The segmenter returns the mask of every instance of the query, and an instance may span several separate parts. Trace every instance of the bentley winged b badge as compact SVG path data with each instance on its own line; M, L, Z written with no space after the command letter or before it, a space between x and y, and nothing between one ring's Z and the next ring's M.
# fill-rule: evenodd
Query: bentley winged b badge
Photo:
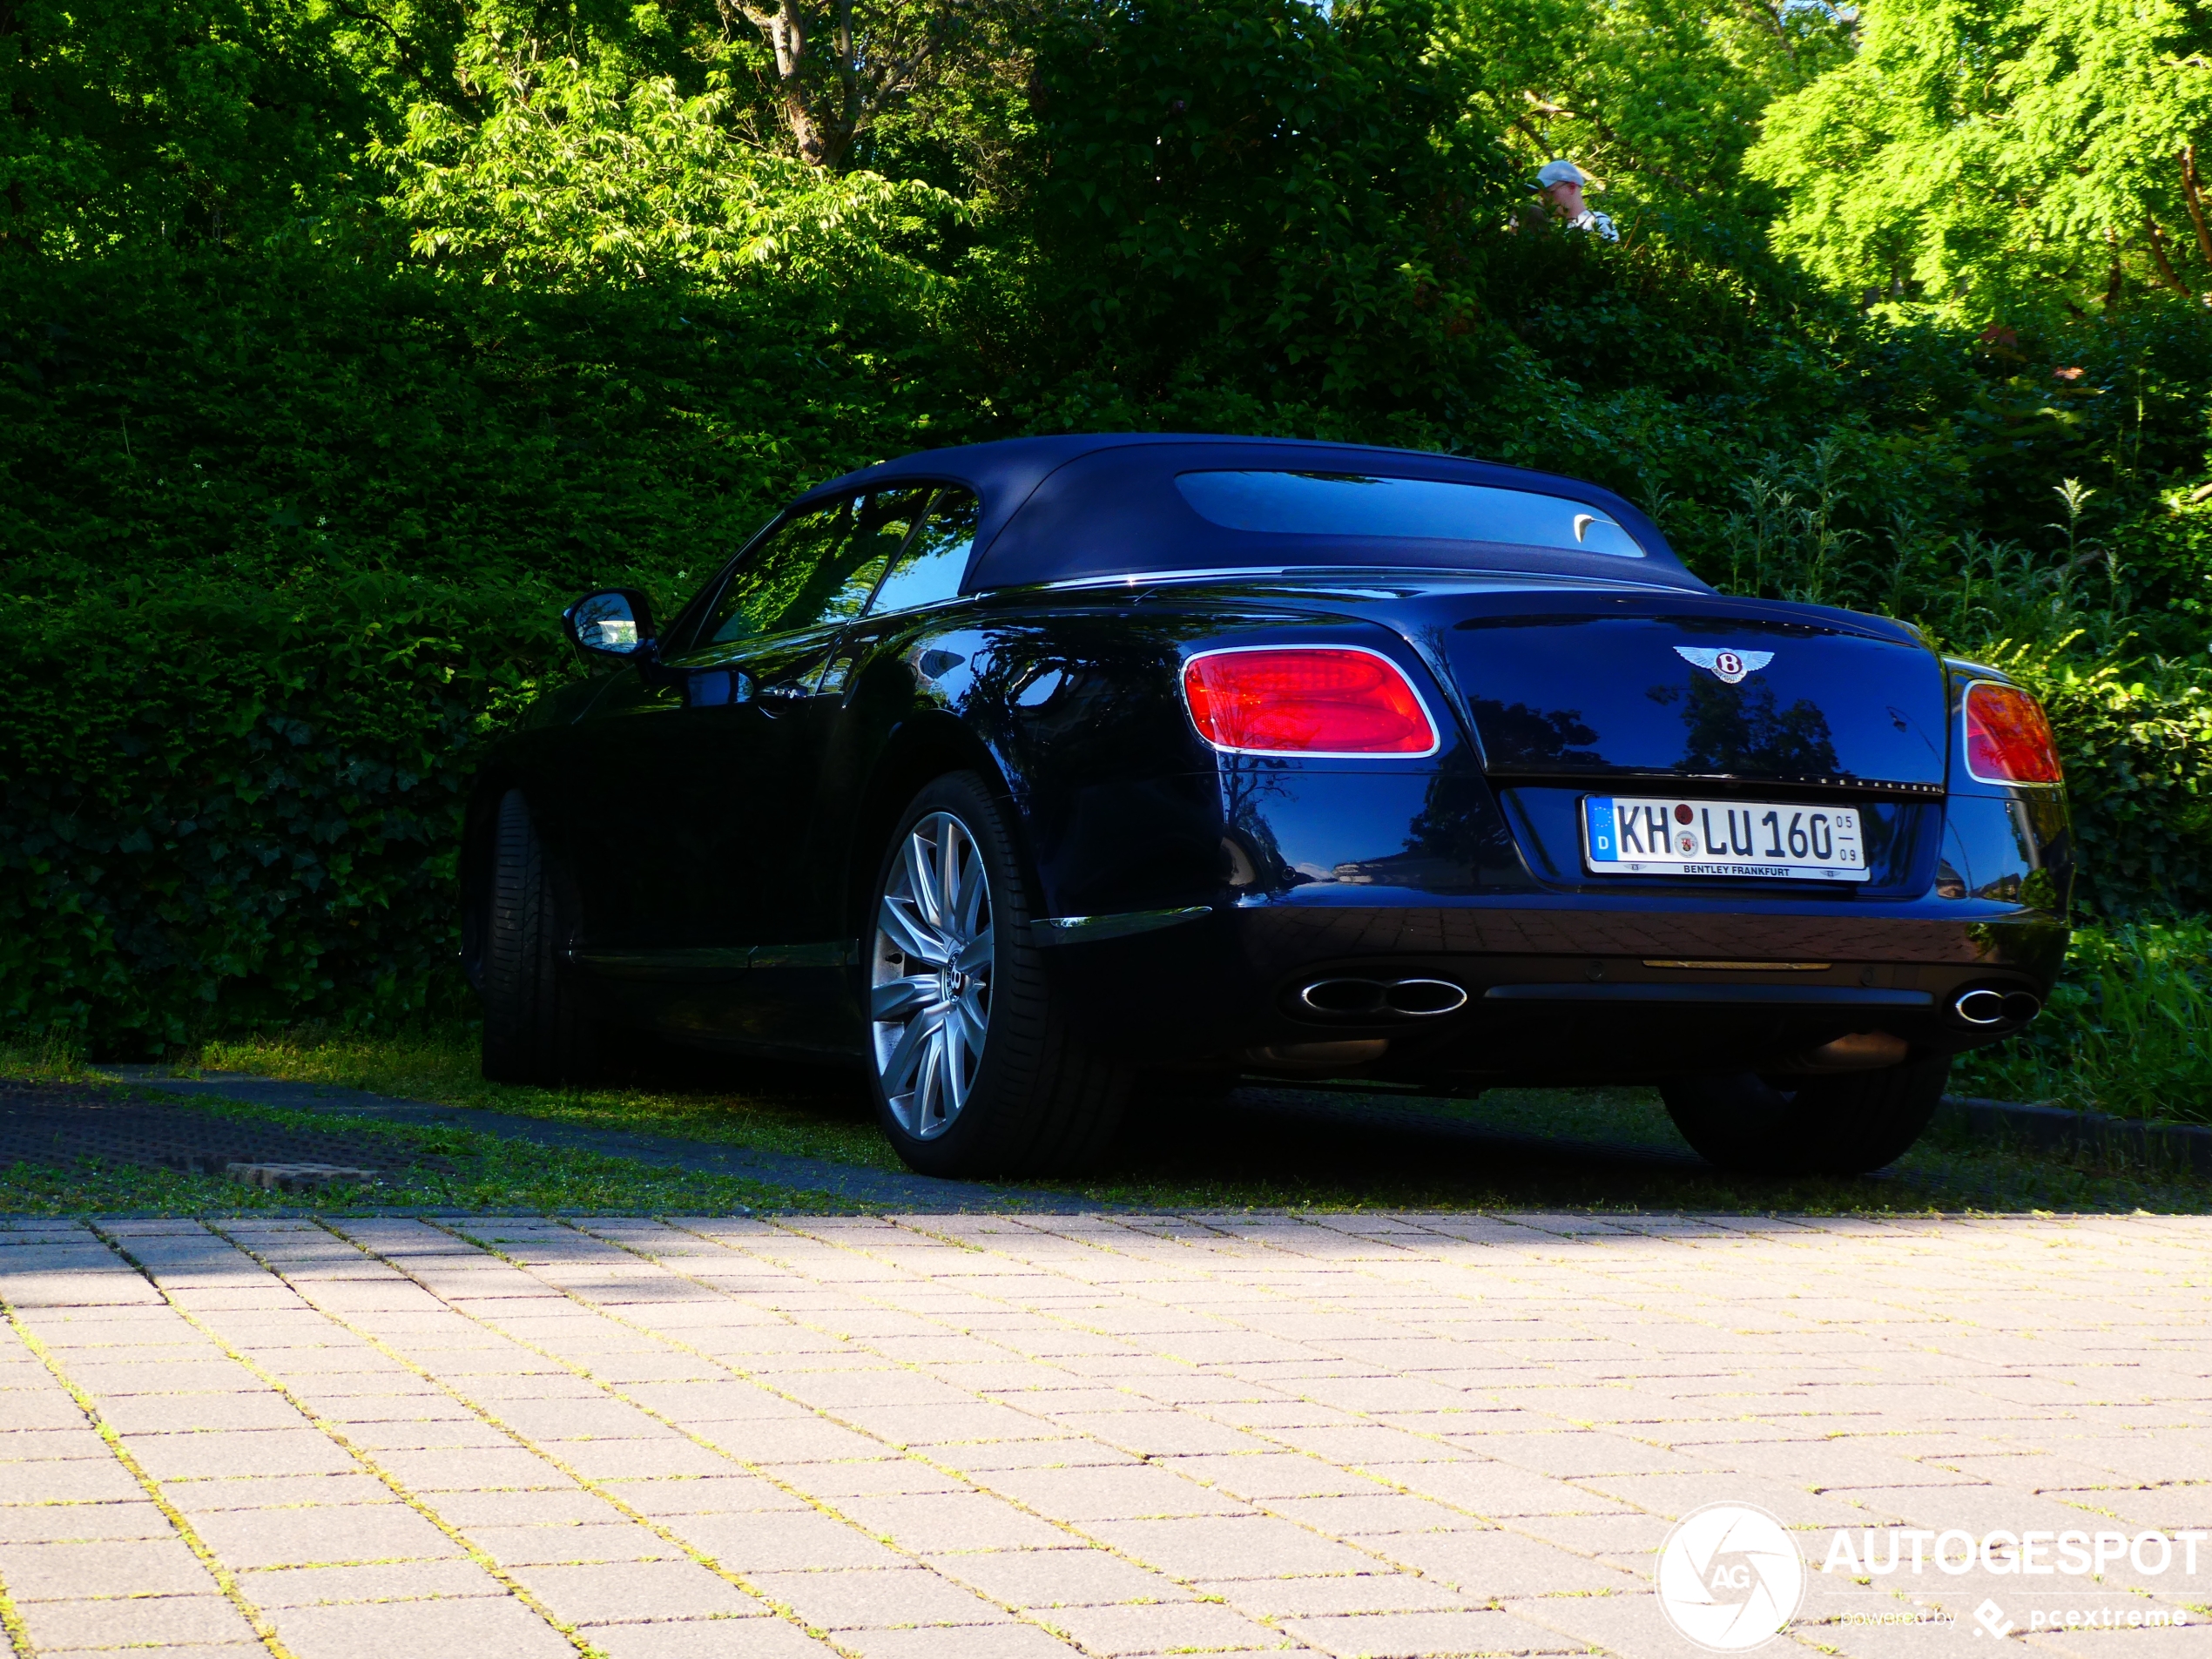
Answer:
M1735 685L1772 661L1774 653L1767 651L1744 651L1677 645L1674 648L1677 654L1696 666L1707 669L1723 683Z

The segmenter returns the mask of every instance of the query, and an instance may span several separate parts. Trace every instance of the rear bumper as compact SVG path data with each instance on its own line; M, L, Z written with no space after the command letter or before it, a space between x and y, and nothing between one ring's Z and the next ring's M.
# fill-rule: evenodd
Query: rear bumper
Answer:
M1887 1032L1922 1052L1960 1052L2019 1030L2017 1017L1977 1025L1956 1012L1957 998L1974 988L2046 998L2063 956L2068 929L2048 914L1978 901L1900 904L1882 914L1826 906L1717 913L1710 906L1595 907L1587 900L1536 898L1487 904L1230 904L1140 932L1055 941L1049 965L1100 1042L1148 1063L1356 1072L1384 1079L1542 1083L1639 1081L1703 1071L1763 1069L1851 1033ZM1317 981L1392 982L1433 980L1465 992L1465 1001L1442 1012L1396 1012L1358 994L1307 995ZM1453 998L1426 991L1406 1000L1432 1006ZM1315 1044L1359 1044L1300 1057Z

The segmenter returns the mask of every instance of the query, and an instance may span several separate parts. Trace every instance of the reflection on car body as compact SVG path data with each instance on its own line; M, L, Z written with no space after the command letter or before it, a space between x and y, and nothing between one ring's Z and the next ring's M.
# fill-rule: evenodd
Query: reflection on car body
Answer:
M637 593L589 595L569 612L572 637L606 671L546 699L485 764L464 848L468 969L485 995L487 1072L547 1081L587 1076L640 1028L716 1049L860 1061L894 1144L916 1166L952 1174L1069 1170L1097 1156L1134 1088L1218 1089L1241 1073L1360 1076L1465 1090L1506 1083L1655 1081L1698 1150L1743 1169L1853 1172L1895 1157L1926 1123L1952 1054L2016 1031L2047 995L2064 949L2073 855L2064 794L2041 711L1999 671L1941 658L1909 626L1824 607L1723 596L1691 575L1634 505L1590 483L1446 456L1287 441L1135 435L1024 440L921 454L830 482L796 501L663 626Z

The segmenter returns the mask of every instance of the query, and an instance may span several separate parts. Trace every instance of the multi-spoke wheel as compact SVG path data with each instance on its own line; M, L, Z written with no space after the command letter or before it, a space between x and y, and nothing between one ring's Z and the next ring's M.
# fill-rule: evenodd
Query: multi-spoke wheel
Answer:
M902 814L881 860L869 910L869 1075L886 1135L914 1167L941 1177L1037 1174L1071 1170L1094 1159L1109 1140L1128 1092L1130 1069L1124 1059L1103 1057L1082 1041L1027 932L1033 907L1005 806L975 773L944 775L922 790Z
M873 1055L884 1096L900 1128L918 1140L934 1140L951 1127L967 1103L984 1054L990 1018L994 949L994 916L988 869L971 831L953 813L939 811L925 815L907 832L897 851L894 874L878 905L872 962L871 1010Z

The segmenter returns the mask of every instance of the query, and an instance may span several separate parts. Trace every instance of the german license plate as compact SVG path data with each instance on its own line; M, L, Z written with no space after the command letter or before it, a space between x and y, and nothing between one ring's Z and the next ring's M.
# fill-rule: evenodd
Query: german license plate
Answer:
M1592 873L1862 881L1868 880L1858 812L1853 808L1737 800L1722 801L1674 798L1589 796L1582 802L1585 866Z

